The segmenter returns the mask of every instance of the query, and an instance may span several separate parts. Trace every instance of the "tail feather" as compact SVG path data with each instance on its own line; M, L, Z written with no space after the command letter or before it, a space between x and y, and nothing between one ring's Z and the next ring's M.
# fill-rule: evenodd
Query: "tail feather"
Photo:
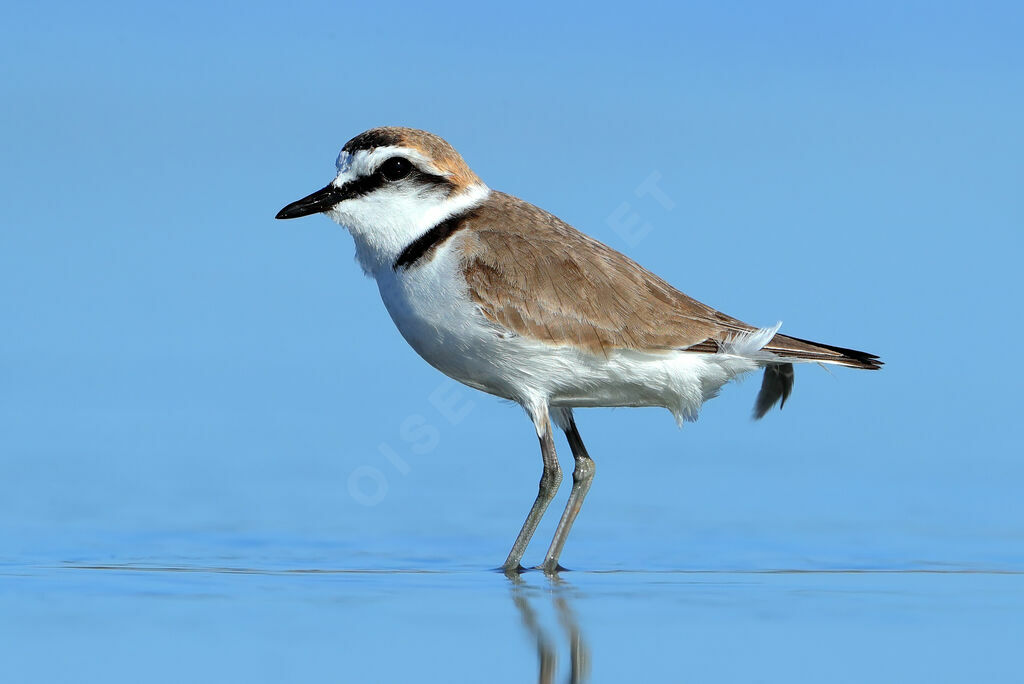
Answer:
M852 368L872 370L880 369L883 363L877 355L852 349L844 348L777 334L763 347L763 351L770 352L780 359L777 363L769 363L765 368L762 385L756 400L753 415L754 419L760 419L779 401L781 409L792 390L794 382L794 370L792 361L805 361L834 364Z
M756 400L753 415L754 420L760 419L781 399L780 409L783 407L792 390L794 382L794 369L791 363L769 365L765 369L762 384Z

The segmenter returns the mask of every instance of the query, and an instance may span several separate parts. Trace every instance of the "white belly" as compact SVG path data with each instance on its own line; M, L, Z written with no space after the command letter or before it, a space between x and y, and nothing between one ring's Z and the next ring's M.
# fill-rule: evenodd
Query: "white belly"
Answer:
M682 352L648 353L614 350L607 359L565 346L549 345L499 329L487 321L469 298L457 264L453 240L440 248L430 260L398 273L388 268L375 273L382 300L403 337L431 365L464 384L521 403L543 403L558 407L628 406L660 406L669 409L679 421L695 419L701 404L737 375L757 368L757 361L732 355Z

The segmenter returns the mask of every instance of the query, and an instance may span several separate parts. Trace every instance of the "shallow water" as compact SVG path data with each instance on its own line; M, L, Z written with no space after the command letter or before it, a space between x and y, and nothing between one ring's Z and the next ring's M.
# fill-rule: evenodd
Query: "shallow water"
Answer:
M0 570L0 612L3 616L2 662L12 681L180 681L184 679L248 681L572 681L965 681L1020 681L1019 651L1024 625L1024 572L1001 569L906 567L898 569L765 569L568 571L553 580L534 570L513 581L486 566L402 557L346 557L327 543L193 535L180 552L146 556L106 553L87 558L37 558L31 563L7 561ZM154 545L178 546L167 538L150 540Z

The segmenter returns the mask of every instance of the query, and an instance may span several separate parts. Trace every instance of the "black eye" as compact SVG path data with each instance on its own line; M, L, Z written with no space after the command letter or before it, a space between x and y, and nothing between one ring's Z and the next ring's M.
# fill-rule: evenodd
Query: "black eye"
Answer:
M412 169L412 165L406 158L400 157L393 157L388 159L381 165L379 171L387 181L397 181L408 176Z

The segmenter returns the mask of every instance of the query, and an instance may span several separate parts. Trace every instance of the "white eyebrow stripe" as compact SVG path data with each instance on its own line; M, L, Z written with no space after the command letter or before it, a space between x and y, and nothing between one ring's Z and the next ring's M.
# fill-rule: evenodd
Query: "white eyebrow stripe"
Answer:
M367 171L372 172L387 159L396 156L403 156L411 161L420 169L434 175L443 176L449 175L436 167L430 158L422 154L419 150L412 148L392 146L379 147L370 152L361 152L356 154L365 154L365 162Z
M336 161L337 174L333 184L338 187L349 181L362 176L368 176L375 172L381 163L394 156L402 156L407 158L422 171L436 176L447 177L451 174L438 168L432 163L431 159L418 150L413 148L393 146L377 147L373 151L363 150L357 150L354 154L342 149Z

